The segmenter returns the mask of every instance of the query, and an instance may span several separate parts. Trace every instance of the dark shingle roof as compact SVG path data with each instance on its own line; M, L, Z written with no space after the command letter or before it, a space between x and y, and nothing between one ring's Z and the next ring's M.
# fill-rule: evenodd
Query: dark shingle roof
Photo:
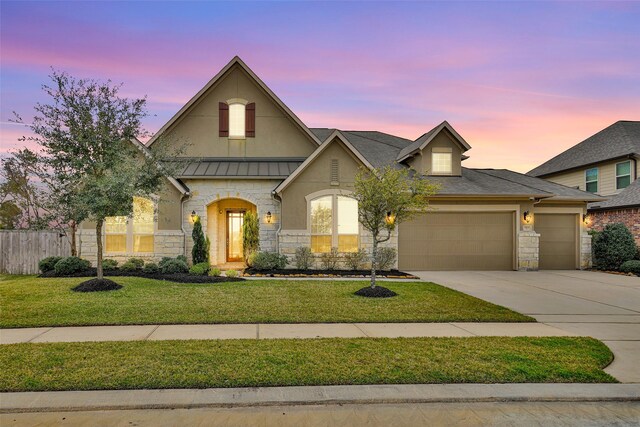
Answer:
M516 196L541 197L551 197L553 193L535 189L517 182L500 178L487 173L487 170L481 169L477 169L461 168L462 176L429 176L429 181L440 184L441 187L437 194L446 196L461 195L471 196L474 195Z
M530 171L528 175L539 177L591 164L640 153L640 121L619 121L606 128Z
M591 210L603 210L616 209L628 207L640 206L640 180L636 180L615 196L611 196L607 201L590 203L587 207Z
M271 159L261 158L257 159L247 158L210 158L206 159L195 159L185 162L184 170L176 175L179 178L266 178L283 179L290 175L304 160L303 158L277 158Z

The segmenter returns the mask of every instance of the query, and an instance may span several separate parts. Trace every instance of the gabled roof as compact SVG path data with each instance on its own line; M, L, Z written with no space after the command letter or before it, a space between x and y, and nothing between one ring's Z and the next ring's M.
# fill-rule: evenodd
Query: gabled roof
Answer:
M189 188L177 179L171 176L165 176L169 182L183 195L189 193ZM150 155L148 153L149 148L143 143L135 137L131 139L132 144L142 152L146 156Z
M607 210L627 208L640 206L640 180L637 179L618 194L609 198L606 201L591 203L587 206L589 210Z
M158 140L159 136L168 129L184 114L212 87L235 65L241 67L268 95L294 122L304 133L308 135L310 139L318 145L320 145L320 141L309 129L274 93L238 56L236 56L217 74L195 95L157 132L153 136L148 142L146 146L150 146Z
M338 140L362 162L364 166L370 169L374 168L372 164L356 149L354 147L343 134L340 130L334 130L326 139L298 168L273 190L277 193L281 193L289 184L295 180L297 176L311 164L325 149L335 141Z
M439 125L424 134L412 143L401 150L396 158L397 162L401 162L418 152L424 149L443 129L447 129L454 137L463 149L463 152L472 148L453 127L445 120Z
M618 121L576 145L563 152L537 167L527 173L528 175L540 177L601 162L640 154L640 121Z

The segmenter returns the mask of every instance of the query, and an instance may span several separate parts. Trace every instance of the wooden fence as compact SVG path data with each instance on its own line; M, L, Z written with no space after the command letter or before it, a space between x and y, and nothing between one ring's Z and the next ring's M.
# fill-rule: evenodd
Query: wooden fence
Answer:
M0 230L0 273L19 274L35 274L39 273L38 266L38 262L43 258L50 256L69 256L71 251L69 241L65 236L61 236L59 232L55 231Z

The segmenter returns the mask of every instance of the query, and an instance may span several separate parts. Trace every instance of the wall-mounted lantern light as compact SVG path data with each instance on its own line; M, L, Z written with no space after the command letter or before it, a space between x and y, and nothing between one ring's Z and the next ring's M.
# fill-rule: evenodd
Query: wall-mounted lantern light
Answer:
M272 215L271 211L268 211L266 215L266 222L270 224L272 221Z
M592 220L591 215L587 214L583 214L582 217L583 223L588 226L590 225Z
M386 213L385 222L389 225L394 225L396 216L390 211L389 211Z
M530 224L532 220L532 216L530 212L527 210L523 212L523 222L527 224Z
M193 210L190 216L192 224L193 222L194 224L197 217L196 211L194 210Z

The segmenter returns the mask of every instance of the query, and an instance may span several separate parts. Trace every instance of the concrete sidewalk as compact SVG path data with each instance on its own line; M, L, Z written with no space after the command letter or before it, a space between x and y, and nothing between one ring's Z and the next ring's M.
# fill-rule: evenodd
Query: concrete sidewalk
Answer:
M0 329L0 344L62 342L117 341L213 339L332 338L383 337L389 338L402 337L460 337L485 336L578 336L578 334L540 323L332 323L327 324L217 324L102 326Z
M181 408L282 406L332 404L432 403L441 402L600 402L608 401L640 402L640 384L418 384L414 385L357 385L241 388L136 390L79 391L0 393L0 413L34 412L81 411Z

